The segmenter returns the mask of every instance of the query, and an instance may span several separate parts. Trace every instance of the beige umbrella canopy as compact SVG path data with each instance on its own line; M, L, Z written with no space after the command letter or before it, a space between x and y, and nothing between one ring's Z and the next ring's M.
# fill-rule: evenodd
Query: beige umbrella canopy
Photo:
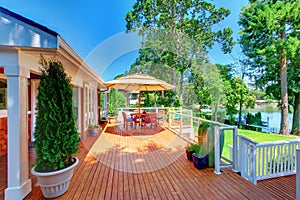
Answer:
M116 88L120 89L125 90L150 91L154 91L169 90L175 88L175 86L169 84L164 81L155 78L146 74L133 74L126 76L117 78L117 79L110 81L104 83L105 86L109 88Z
M175 88L175 86L169 84L162 80L158 79L155 78L146 74L134 74L126 76L117 78L117 79L110 81L104 83L105 86L109 88L116 88L129 91L129 90L144 91L156 91L169 90ZM140 111L140 93L139 95L139 113Z

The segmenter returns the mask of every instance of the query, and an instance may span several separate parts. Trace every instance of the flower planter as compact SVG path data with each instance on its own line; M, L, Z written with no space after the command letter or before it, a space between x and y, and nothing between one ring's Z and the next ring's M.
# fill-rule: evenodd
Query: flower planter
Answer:
M117 116L111 116L113 117L108 117L109 121L109 124L116 124L117 122Z
M75 159L75 163L68 167L67 168L52 172L37 172L35 171L35 167L32 168L31 173L38 178L38 183L39 183L42 190L42 192L45 198L54 198L63 195L67 190L69 186L70 181L73 175L73 171L75 167L79 162L78 158L76 156Z
M187 159L191 161L193 161L192 154L196 152L192 151L186 150Z
M208 163L208 157L207 155L202 157L199 157L195 155L195 153L192 154L192 155L194 166L198 169L205 169L207 167Z
M89 132L91 136L94 136L98 134L100 130L98 129L90 129Z

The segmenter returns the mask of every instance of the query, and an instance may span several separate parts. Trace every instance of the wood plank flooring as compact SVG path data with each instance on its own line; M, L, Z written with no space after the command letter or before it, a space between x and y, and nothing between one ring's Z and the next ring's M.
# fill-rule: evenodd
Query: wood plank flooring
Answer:
M81 142L77 156L81 161L75 169L73 177L68 192L56 199L121 199L193 199L251 199L255 200L264 199L295 199L296 191L296 175L291 176L261 181L256 186L240 177L238 174L233 172L229 169L222 169L222 175L213 174L214 168L209 168L201 170L194 168L193 163L187 160L184 149L186 145L185 141L166 129L154 134L134 134L134 136L122 136L122 134L102 133L97 136L91 136ZM3 199L6 186L7 167L5 156L0 156L0 199ZM30 174L33 185L33 189L26 199L31 200L35 200L44 199L35 177ZM30 148L30 163L35 158L34 149ZM141 133L147 131L147 128L139 131Z

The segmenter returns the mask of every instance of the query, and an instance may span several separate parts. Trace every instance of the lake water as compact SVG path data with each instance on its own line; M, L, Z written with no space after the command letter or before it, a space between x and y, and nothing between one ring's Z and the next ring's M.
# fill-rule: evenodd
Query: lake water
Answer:
M255 106L255 108L248 111L253 114L254 114L258 112L261 112L263 121L269 121L269 126L270 128L274 128L279 131L275 131L278 132L279 132L281 119L281 114L277 106L277 104L268 104L260 106ZM292 122L293 114L291 113L289 113L289 129L293 128L292 127Z

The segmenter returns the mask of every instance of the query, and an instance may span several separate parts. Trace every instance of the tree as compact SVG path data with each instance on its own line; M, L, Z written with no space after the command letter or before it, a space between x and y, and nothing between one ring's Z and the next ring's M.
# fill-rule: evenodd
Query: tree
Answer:
M110 88L109 97L109 103L108 110L109 116L116 116L117 114L117 98L116 89L114 88Z
M133 6L133 9L126 14L126 23L127 31L133 31L139 28L139 32L143 37L144 44L143 48L155 49L159 51L155 55L159 57L160 62L173 68L173 85L176 85L177 76L176 72L180 72L180 90L179 95L182 100L183 78L185 70L191 67L193 59L200 59L198 55L206 54L208 48L211 48L216 41L222 45L222 50L226 53L230 52L233 44L232 31L229 27L216 31L216 27L212 28L230 14L229 10L222 7L218 9L213 4L203 0L185 0L181 1L171 0L137 0Z
M295 0L262 0L260 1L251 1L241 12L239 24L242 26L240 43L242 44L243 49L243 53L249 57L252 63L252 67L256 67L258 73L256 75L261 81L270 85L274 85L280 82L281 110L281 120L280 133L284 134L288 134L288 99L287 74L288 68L287 64L299 53L300 42L299 41L299 22L300 18L299 14L300 8L299 1Z
M247 87L243 80L240 78L234 78L231 80L224 80L224 84L226 96L226 112L230 117L230 121L233 121L233 115L238 113L239 114L238 121L238 126L241 121L242 109L243 106L247 107L246 108L255 106L254 105L255 99L255 97ZM236 105L239 105L239 110L236 109Z
M293 120L291 134L300 135L300 91L300 70L299 65L300 67L300 63L299 61L297 62L291 62L292 64L289 69L288 73L288 77L289 83L288 87L291 95L295 96L294 97L291 101L294 109L293 116Z
M47 60L42 57L41 56L40 63L42 67L41 73L40 84L38 88L39 92L37 98L38 101L37 106L38 112L34 136L35 136L35 142L34 146L37 154L35 170L39 172L48 172L63 169L69 166L73 163L73 157L78 150L78 135L73 116L72 96L73 92L70 83L71 77L68 77L61 62L54 58Z

